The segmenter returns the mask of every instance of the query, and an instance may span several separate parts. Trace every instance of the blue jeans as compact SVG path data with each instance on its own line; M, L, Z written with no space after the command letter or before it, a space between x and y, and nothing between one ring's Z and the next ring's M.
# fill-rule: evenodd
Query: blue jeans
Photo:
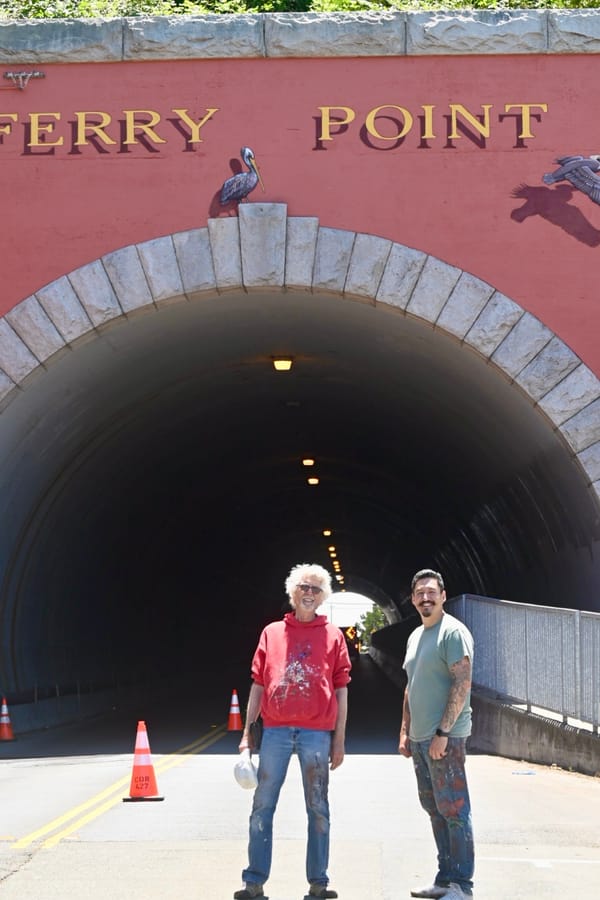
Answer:
M465 738L448 738L446 757L436 761L429 756L430 740L410 743L420 802L430 818L438 853L438 872L435 879L437 884L458 883L466 894L472 894L474 866L474 848L470 802L465 770Z
M297 753L300 764L308 822L308 836L306 860L306 873L309 883L328 885L329 833L330 825L328 800L330 732L290 727L264 728L260 752L258 775L258 785L255 791L250 819L248 856L249 864L242 874L242 881L262 884L267 881L271 870L273 819L281 788L285 779L291 755Z

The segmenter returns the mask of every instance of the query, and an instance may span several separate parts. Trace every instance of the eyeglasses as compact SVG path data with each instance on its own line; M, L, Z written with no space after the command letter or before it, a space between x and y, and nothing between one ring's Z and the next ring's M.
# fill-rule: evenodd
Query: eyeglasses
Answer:
M305 593L309 592L316 596L322 592L322 588L316 585L306 584L308 583L304 583L296 585L296 587Z

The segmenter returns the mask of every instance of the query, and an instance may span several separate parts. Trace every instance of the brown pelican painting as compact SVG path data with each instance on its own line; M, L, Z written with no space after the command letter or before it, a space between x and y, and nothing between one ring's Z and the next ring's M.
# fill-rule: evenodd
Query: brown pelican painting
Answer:
M597 174L600 170L600 155L593 155L586 157L578 155L561 157L555 160L559 167L554 172L544 174L542 178L544 183L550 185L562 180L565 180L590 197L593 202L600 204L600 178Z
M255 189L258 183L260 183L262 190L265 190L260 173L258 169L253 151L248 147L242 147L240 154L241 158L248 168L248 172L242 172L234 175L226 180L221 188L220 199L221 205L226 205L233 202L241 202Z

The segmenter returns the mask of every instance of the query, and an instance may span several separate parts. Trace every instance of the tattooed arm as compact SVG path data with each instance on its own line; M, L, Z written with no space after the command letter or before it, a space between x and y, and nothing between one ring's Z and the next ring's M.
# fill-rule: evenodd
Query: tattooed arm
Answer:
M403 712L399 740L399 750L400 754L406 757L411 757L412 753L411 752L409 736L410 724L410 710L408 696L408 689L405 689L403 704Z
M450 667L451 684L446 707L439 728L443 731L450 732L464 707L468 693L471 687L472 667L470 657L464 657ZM448 738L435 736L432 740L430 748L430 756L434 759L439 759L445 756Z

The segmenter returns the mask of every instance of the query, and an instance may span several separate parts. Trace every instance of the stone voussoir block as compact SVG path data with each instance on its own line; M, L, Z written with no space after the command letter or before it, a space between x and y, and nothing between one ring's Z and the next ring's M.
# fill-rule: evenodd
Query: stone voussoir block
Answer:
M307 290L311 290L312 286L319 222L318 217L288 217L286 232L286 247L285 284L287 288Z
M586 448L576 456L584 469L588 478L593 483L597 482L600 478L600 441Z
M211 252L216 281L217 290L220 292L239 289L242 285L242 270L239 225L238 217L233 216L208 219L208 229Z
M345 284L355 236L354 232L350 232L321 226L318 233L313 276L313 290L317 291L321 290L342 293Z
M216 290L216 280L211 251L208 228L204 227L183 232L179 232L173 235L173 241L180 271L183 287L188 297L201 293Z
M35 296L29 296L6 314L6 318L15 331L39 361L44 362L50 357L65 347L65 341L56 328Z
M0 320L0 368L15 384L19 384L34 370L39 366L39 361L18 335L6 318Z
M555 335L542 350L519 374L515 380L534 400L539 400L572 371L579 365L580 361L576 354L559 339Z
M4 401L11 393L16 387L15 382L4 372L0 369L0 402Z
M125 313L131 313L153 305L153 299L136 246L130 245L105 255L102 259L105 268L121 307Z
M367 234L357 234L353 246L344 291L346 295L373 300L377 293L392 245L392 241L387 239Z
M434 257L429 256L424 265L406 308L408 312L430 322L436 322L442 310L459 279L462 270Z
M416 284L419 278L428 257L426 253L394 242L390 250L376 296L376 301L405 309L409 302Z
M541 399L539 405L554 423L559 426L580 412L591 403L600 397L600 382L594 373L582 363Z
M278 290L284 285L285 275L287 205L282 203L254 203L240 204L238 212L243 284L246 289L261 289Z
M172 300L184 296L184 291L173 241L170 235L154 239L138 244L137 248L150 290L155 303L159 303Z
M463 271L439 316L436 324L440 327L462 339L469 330L480 313L494 292L494 288L475 276Z
M120 306L116 295L106 270L100 260L96 260L68 274L68 279L94 327L99 327L109 321L122 315L123 311Z
M92 329L92 323L67 276L62 276L53 282L36 291L36 297L55 327L67 343L72 343Z
M492 361L506 372L513 380L549 342L552 336L551 331L538 319L529 313L525 313L517 322L493 354Z
M585 407L579 412L561 425L560 430L567 440L570 446L578 453L594 443L600 441L600 398Z
M496 349L524 314L524 310L508 297L496 291L492 295L471 328L465 336L464 340L485 357L490 358Z

